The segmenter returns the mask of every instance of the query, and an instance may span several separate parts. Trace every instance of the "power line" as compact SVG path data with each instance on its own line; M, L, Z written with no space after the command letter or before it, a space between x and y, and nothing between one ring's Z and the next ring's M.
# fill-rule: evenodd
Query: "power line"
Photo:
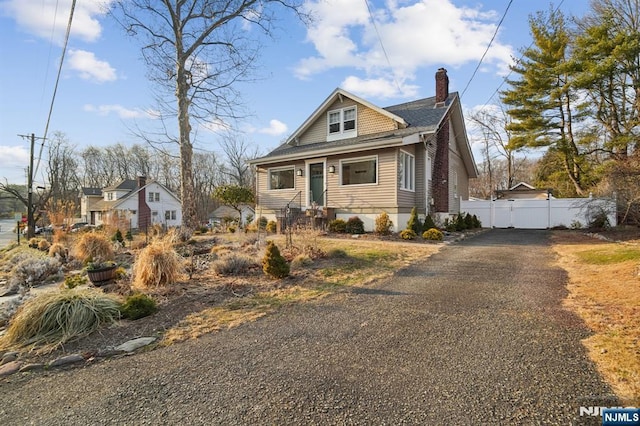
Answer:
M474 78L481 65L493 42L502 24L513 1L514 0L510 0L505 10L487 47L482 56L465 87L460 96L462 98L466 92L470 84Z
M369 4L368 0L364 0L366 6L374 28L379 42L387 63L392 71L393 69L391 64L387 53L383 43L375 21L372 11ZM397 88L399 93L402 93L402 90L396 78L395 72L391 74L393 74L393 80Z
M76 0L72 0L71 8L67 27L65 37L62 53L59 65L55 84L47 120L43 137L43 142L40 149L34 175L36 174L40 164L44 142L46 140L54 105L64 60L70 36L71 27L76 3Z

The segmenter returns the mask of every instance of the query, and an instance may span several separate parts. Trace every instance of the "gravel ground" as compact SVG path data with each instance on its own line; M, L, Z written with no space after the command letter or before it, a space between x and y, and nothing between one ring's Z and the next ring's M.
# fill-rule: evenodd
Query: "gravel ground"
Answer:
M189 342L128 357L106 361L86 368L15 376L0 381L0 424L88 425L93 424L458 424L599 424L599 418L579 417L579 406L615 405L616 400L595 370L579 341L590 334L578 317L562 308L561 301L566 295L564 271L553 266L547 231L493 230L449 247L421 263L399 271L392 279L333 298L286 308L254 323Z

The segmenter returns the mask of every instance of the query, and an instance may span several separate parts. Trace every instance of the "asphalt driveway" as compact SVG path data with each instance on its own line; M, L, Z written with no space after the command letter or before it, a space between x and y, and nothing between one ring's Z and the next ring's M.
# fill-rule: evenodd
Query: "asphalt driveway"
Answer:
M0 424L43 424L70 425L107 424L463 424L599 424L596 418L579 417L580 406L612 405L616 402L588 359L579 341L590 334L578 317L562 308L561 301L566 295L566 273L554 265L546 231L493 230L447 248L423 262L403 270L388 281L335 298L287 308L251 324L190 342L130 357L110 360L84 369L16 376L0 381Z

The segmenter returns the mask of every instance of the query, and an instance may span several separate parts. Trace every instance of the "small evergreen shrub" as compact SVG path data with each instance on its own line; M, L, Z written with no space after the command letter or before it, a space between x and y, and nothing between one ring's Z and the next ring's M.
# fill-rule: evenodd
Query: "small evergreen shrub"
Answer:
M40 251L48 251L50 247L50 243L47 240L43 239L39 241L37 247Z
M346 224L345 231L350 234L365 234L363 221L357 216L353 216L348 219Z
M275 278L283 278L289 275L290 267L285 258L281 255L277 246L272 241L268 241L266 248L266 251L262 262L263 270L266 274Z
M426 215L422 227L423 232L433 228L437 228L436 227L435 223L430 215Z
M432 228L425 231L422 235L423 239L433 241L442 241L443 239L443 233L437 229L436 228Z
M341 233L345 233L346 231L346 227L347 223L345 220L341 219L336 219L329 222L329 230L330 232Z
M120 230L118 229L117 229L111 239L112 241L112 242L120 244L122 246L124 246L124 239L122 234Z
M131 230L127 230L126 235L125 233L125 238L130 244L132 240L133 242L133 236Z
M456 221L455 219L445 218L444 221L444 229L450 232L455 232L456 230Z
M66 277L65 276L65 280L63 284L63 288L69 289L73 289L79 286L83 285L87 283L87 279L85 276L78 274L74 274L76 275L70 275Z
M473 227L474 229L481 228L482 226L481 222L475 214L472 216L473 222Z
M411 211L409 219L407 223L406 229L410 229L413 230L416 235L421 232L422 226L422 225L418 216L416 207L413 207Z
M339 259L343 259L348 257L348 256L347 252L342 249L336 248L332 248L334 249L330 249L327 253L327 258Z
M261 216L258 220L258 228L261 230L265 230L267 226L268 222L268 220L263 216Z
M277 231L277 222L275 221L268 221L266 226L265 228L267 233L276 233Z
M470 213L466 213L464 217L465 229L474 229L474 225L472 215L471 217Z
M382 212L379 216L376 217L375 226L375 233L382 235L386 235L390 234L394 223L390 220L389 216L386 212Z
M153 314L158 311L156 301L148 295L140 293L136 293L128 297L127 298L120 308L121 317L130 320L136 320Z
M459 214L455 216L455 230L459 232L463 231L467 229L464 217L462 214Z
M417 235L413 229L405 229L400 232L400 237L404 240L412 240L416 238L418 236Z

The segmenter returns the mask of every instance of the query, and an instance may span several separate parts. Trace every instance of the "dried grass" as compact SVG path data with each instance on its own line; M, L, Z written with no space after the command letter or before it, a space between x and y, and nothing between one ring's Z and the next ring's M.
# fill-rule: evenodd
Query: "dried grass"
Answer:
M169 286L181 279L184 269L183 264L183 260L177 253L170 242L166 240L155 240L141 251L137 257L133 270L133 287L139 289L160 288Z
M24 303L13 318L6 332L0 339L0 349L30 347L34 348L39 347L38 352L48 352L69 341L88 335L102 325L114 322L119 318L119 310L120 302L115 298L93 289L78 289L56 292L45 292Z
M75 255L84 263L91 262L98 262L113 259L114 255L111 241L103 234L95 232L87 232L82 234L76 244L74 251Z
M557 233L554 237L554 249L559 256L558 265L568 272L570 281L568 285L569 295L565 301L565 306L577 313L595 333L583 341L598 369L624 403L639 406L640 402L640 280L638 274L638 258L640 247L599 241L580 234L570 233ZM594 257L598 252L604 255ZM630 255L634 250L636 255Z

